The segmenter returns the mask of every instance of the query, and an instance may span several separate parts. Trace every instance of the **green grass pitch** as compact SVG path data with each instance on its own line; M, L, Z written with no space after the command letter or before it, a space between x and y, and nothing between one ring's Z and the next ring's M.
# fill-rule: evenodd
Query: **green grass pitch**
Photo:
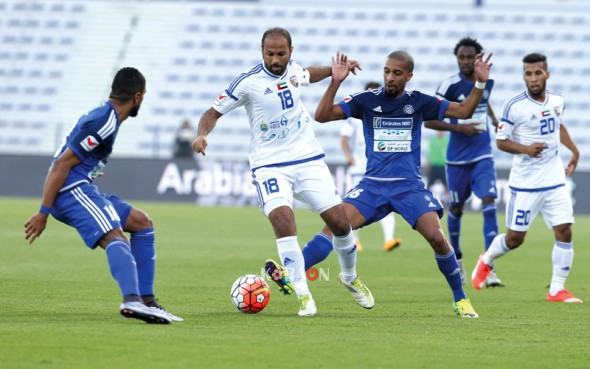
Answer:
M376 307L368 312L355 304L347 291L337 283L338 266L334 254L320 266L329 274L329 279L309 283L319 307L316 318L298 318L295 298L280 296L274 287L270 303L264 312L253 316L237 312L229 298L230 285L240 274L259 273L265 258L277 256L273 235L267 220L254 208L203 208L179 204L135 203L149 213L156 224L158 265L156 287L161 303L187 321L161 327L123 319L118 315L119 292L108 271L102 250L89 251L74 231L51 219L42 237L29 247L23 237L23 223L38 207L39 199L0 199L0 205L0 369L42 368L152 368L504 368L556 369L590 367L590 315L588 310L590 271L590 217L578 216L574 226L575 262L567 287L588 303L577 306L544 302L545 288L551 277L552 234L538 217L523 247L497 262L498 274L509 287L481 291L465 288L481 318L477 320L461 320L453 315L450 291L437 268L430 247L397 216L397 235L405 240L401 248L391 253L383 252L380 227L376 225L360 231L365 250L358 257L358 272L376 295ZM468 274L482 248L480 213L465 215L462 240ZM321 226L319 217L308 210L297 211L300 244L304 244Z

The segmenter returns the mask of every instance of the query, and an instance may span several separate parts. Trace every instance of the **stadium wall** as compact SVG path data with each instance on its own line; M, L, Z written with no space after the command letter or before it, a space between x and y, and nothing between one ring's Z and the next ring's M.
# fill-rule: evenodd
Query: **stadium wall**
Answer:
M200 159L140 159L118 158L110 161L105 174L97 179L96 183L103 192L116 194L125 199L134 200L186 202L204 206L257 206L256 190L252 184L249 167L247 161ZM27 196L40 197L44 180L51 159L46 156L12 155L0 155L0 196ZM571 193L575 212L579 214L590 214L590 199L581 189L590 187L590 172L577 172L573 179L569 179L567 185ZM509 195L507 184L508 170L498 170L498 208L503 211ZM347 175L345 166L337 164L329 165L339 192L344 193L347 188ZM479 210L481 204L479 199L473 197L466 209ZM444 202L445 198L440 186L435 185L432 189Z
M57 149L64 136L81 115L107 97L112 77L118 68L130 65L139 68L148 78L147 93L140 115L120 131L114 157L170 158L175 132L184 118L194 123L237 75L260 61L260 36L267 27L281 25L291 31L294 44L293 59L304 65L326 65L338 49L363 63L363 73L346 81L338 98L360 90L368 80L381 80L384 57L394 49L403 49L414 55L416 62L415 75L408 87L432 94L441 80L458 71L452 49L459 38L466 36L477 37L487 49L495 53L492 75L496 83L490 101L498 115L504 99L523 90L521 58L528 52L541 51L548 55L552 75L548 87L565 96L567 109L564 118L581 151L580 170L590 170L590 139L587 135L590 85L584 82L590 72L590 1L568 0L483 1L484 6L475 7L470 0L312 1L283 2L271 1L163 1L0 0L0 152L8 154L48 155ZM242 160L247 155L250 132L245 112L241 108L223 117L210 137L207 157L221 160ZM316 132L331 164L344 163L338 140L339 123L317 125ZM313 112L326 86L325 81L309 87L303 97L304 105ZM498 168L510 167L510 155L495 152ZM424 130L425 141L434 133Z

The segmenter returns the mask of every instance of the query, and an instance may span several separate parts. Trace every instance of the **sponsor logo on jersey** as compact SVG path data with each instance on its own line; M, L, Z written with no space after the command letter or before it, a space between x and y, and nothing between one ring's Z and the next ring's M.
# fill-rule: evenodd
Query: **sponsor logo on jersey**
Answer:
M299 82L298 81L297 76L291 76L290 79L291 84L295 87L297 88L299 86Z
M81 141L80 144L85 151L89 152L93 150L93 149L97 147L99 143L97 139L93 136L89 135Z
M277 84L276 87L277 85L277 90L279 90L280 91L288 88L287 82L285 81L282 82Z
M374 108L373 111L376 112L382 113L382 109L381 106L378 106Z
M408 104L409 105L405 105L403 108L404 113L408 114L412 114L414 113L414 109L413 106Z
M271 92L273 91L269 88L266 88L265 92L263 93L266 95L273 93Z

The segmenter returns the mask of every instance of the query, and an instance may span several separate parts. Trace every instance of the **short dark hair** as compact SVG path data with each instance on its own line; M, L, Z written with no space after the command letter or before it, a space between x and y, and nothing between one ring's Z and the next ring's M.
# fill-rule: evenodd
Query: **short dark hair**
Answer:
M528 63L526 64L533 63L542 62L547 63L547 58L544 54L538 53L531 53L527 55L522 59L523 63Z
M145 78L140 71L132 67L124 67L117 72L113 80L111 88L110 98L122 101L128 101L138 92L142 92L145 90L146 82Z
M365 84L365 90L371 89L375 89L380 87L380 83L379 83L375 81L371 81Z
M285 38L287 40L289 48L293 47L292 46L292 42L290 33L285 29L283 28L278 27L274 27L274 28L267 29L262 36L261 45L263 48L265 39L270 36L281 36Z
M483 49L482 45L476 39L468 37L466 37L459 40L454 49L454 55L457 55L460 47L474 47L477 54L482 53Z
M393 52L388 55L388 59L397 59L406 62L410 72L413 72L414 66L414 62L413 58L410 54L406 52L401 50L398 50Z

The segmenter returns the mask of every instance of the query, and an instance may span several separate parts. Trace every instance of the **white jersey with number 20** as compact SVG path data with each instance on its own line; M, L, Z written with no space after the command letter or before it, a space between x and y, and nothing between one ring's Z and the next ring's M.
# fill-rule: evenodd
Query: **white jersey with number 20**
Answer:
M507 139L525 145L536 143L543 143L545 147L540 157L535 158L525 154L515 154L509 178L509 186L514 189L533 190L540 190L565 184L565 168L560 156L560 130L561 118L564 108L564 101L562 97L547 90L544 103L534 100L525 91L507 100L504 105L501 122L498 127L496 139L501 140Z

